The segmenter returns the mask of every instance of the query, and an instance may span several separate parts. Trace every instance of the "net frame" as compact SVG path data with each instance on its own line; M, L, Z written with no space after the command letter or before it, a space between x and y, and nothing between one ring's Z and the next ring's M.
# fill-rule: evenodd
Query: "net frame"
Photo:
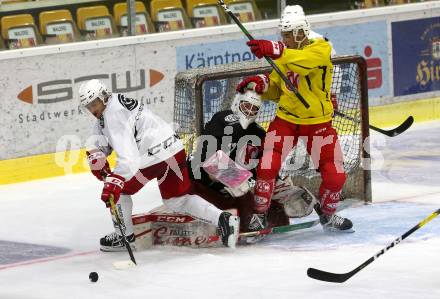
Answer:
M196 137L200 135L204 125L216 111L230 108L230 103L235 92L234 88L225 88L223 98L228 99L215 107L209 107L211 112L207 113L205 107L213 104L204 101L205 84L209 81L226 82L230 86L234 86L244 77L258 74L271 72L271 67L263 60L240 62L225 65L220 65L212 67L194 69L178 73L175 78L174 122L177 126L177 132L184 142L187 153L192 153L195 143ZM353 147L355 152L350 154L360 158L352 168L347 169L346 162L347 151L343 148L344 154L344 165L347 175L347 179L342 194L343 198L355 198L371 203L371 180L369 146L368 90L367 68L366 61L363 57L356 55L332 57L334 72L331 90L337 93L346 85L353 90L354 104L345 106L339 111L359 121L352 130L352 139L359 139ZM319 173L315 171L310 175L289 170L283 174L284 166L279 176L293 175L293 183L300 186L304 185L317 195L321 179ZM344 117L334 117L333 126L338 130L338 134L342 147L344 147L338 127L348 122L357 123ZM274 116L276 104L263 105L264 109L260 115L267 115L267 110L271 110ZM256 119L266 129L270 119ZM306 161L305 166L301 167L300 171L310 167L310 163ZM345 68L349 69L349 74L342 72ZM339 70L342 75L338 74Z

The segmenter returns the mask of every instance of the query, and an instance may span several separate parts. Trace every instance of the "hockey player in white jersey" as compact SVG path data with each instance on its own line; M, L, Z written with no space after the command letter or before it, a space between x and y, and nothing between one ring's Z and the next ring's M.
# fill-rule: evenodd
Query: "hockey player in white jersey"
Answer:
M170 126L162 119L149 110L144 104L120 94L112 94L100 80L93 79L82 84L79 90L80 105L85 108L98 119L94 128L95 141L87 153L88 159L92 173L99 179L104 182L101 198L108 208L110 198L114 199L124 230L130 245L134 247L135 236L133 232L132 215L132 195L139 191L148 181L157 178L162 198L165 205L174 212L187 214L207 223L218 226L218 231L225 246L234 248L238 238L239 228L239 218L217 208L197 195L190 194L191 190L191 182L186 164L186 155L181 141ZM124 246L119 228L115 225L115 231L100 239L101 251L119 251L124 250ZM117 156L116 167L111 171L106 158L114 150ZM114 225L117 219L112 215Z

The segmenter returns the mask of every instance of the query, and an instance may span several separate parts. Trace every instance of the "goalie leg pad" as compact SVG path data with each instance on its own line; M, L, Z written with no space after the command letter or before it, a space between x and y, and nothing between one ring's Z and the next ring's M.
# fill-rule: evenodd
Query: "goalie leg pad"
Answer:
M293 185L290 177L288 177L283 180L278 180L276 185L274 194L272 199L280 204L283 208L288 217L294 218L298 218L307 216L312 213L314 205L318 202L314 195L310 192L307 188Z

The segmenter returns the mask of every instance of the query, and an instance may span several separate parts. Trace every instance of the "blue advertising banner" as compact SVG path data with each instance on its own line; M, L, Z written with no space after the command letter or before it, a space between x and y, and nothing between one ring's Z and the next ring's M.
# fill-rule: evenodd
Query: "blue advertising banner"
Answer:
M215 42L176 47L176 51L177 71L184 71L190 69L202 67L209 67L217 65L228 64L236 62L255 60L256 58L251 52L246 44L247 40L243 38L238 40L231 40L219 42ZM205 122L209 120L213 114L219 111L223 107L211 107L211 103L219 102L219 100L225 93L228 88L229 88L227 80L217 80L213 81L206 81L203 89L204 97L204 118Z
M194 68L215 66L216 65L227 64L237 62L255 60L256 58L251 52L246 44L247 40L243 39L238 40L230 40L226 41L209 43L190 45L188 46L176 47L176 51L177 71L183 71Z
M376 22L320 28L316 31L329 39L332 43L338 55L359 55L364 57L367 61L367 68L369 95L370 99L390 95L390 91L388 79L389 70L388 69L388 44L387 25L386 21L378 21Z
M422 19L406 21L394 22L392 24L393 59L394 77L394 96L400 96L440 90L440 18L436 17L434 18Z

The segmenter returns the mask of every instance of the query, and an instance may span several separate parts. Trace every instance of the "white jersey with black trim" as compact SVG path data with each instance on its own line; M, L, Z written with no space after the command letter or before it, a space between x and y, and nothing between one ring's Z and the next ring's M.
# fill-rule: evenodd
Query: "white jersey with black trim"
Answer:
M99 149L108 156L114 150L117 156L117 162L113 172L123 177L128 180L135 175L137 171L158 163L170 158L183 149L183 144L170 125L150 110L142 103L133 98L128 98L121 94L112 94L107 104L102 116L97 122L94 128L95 141L93 147Z

